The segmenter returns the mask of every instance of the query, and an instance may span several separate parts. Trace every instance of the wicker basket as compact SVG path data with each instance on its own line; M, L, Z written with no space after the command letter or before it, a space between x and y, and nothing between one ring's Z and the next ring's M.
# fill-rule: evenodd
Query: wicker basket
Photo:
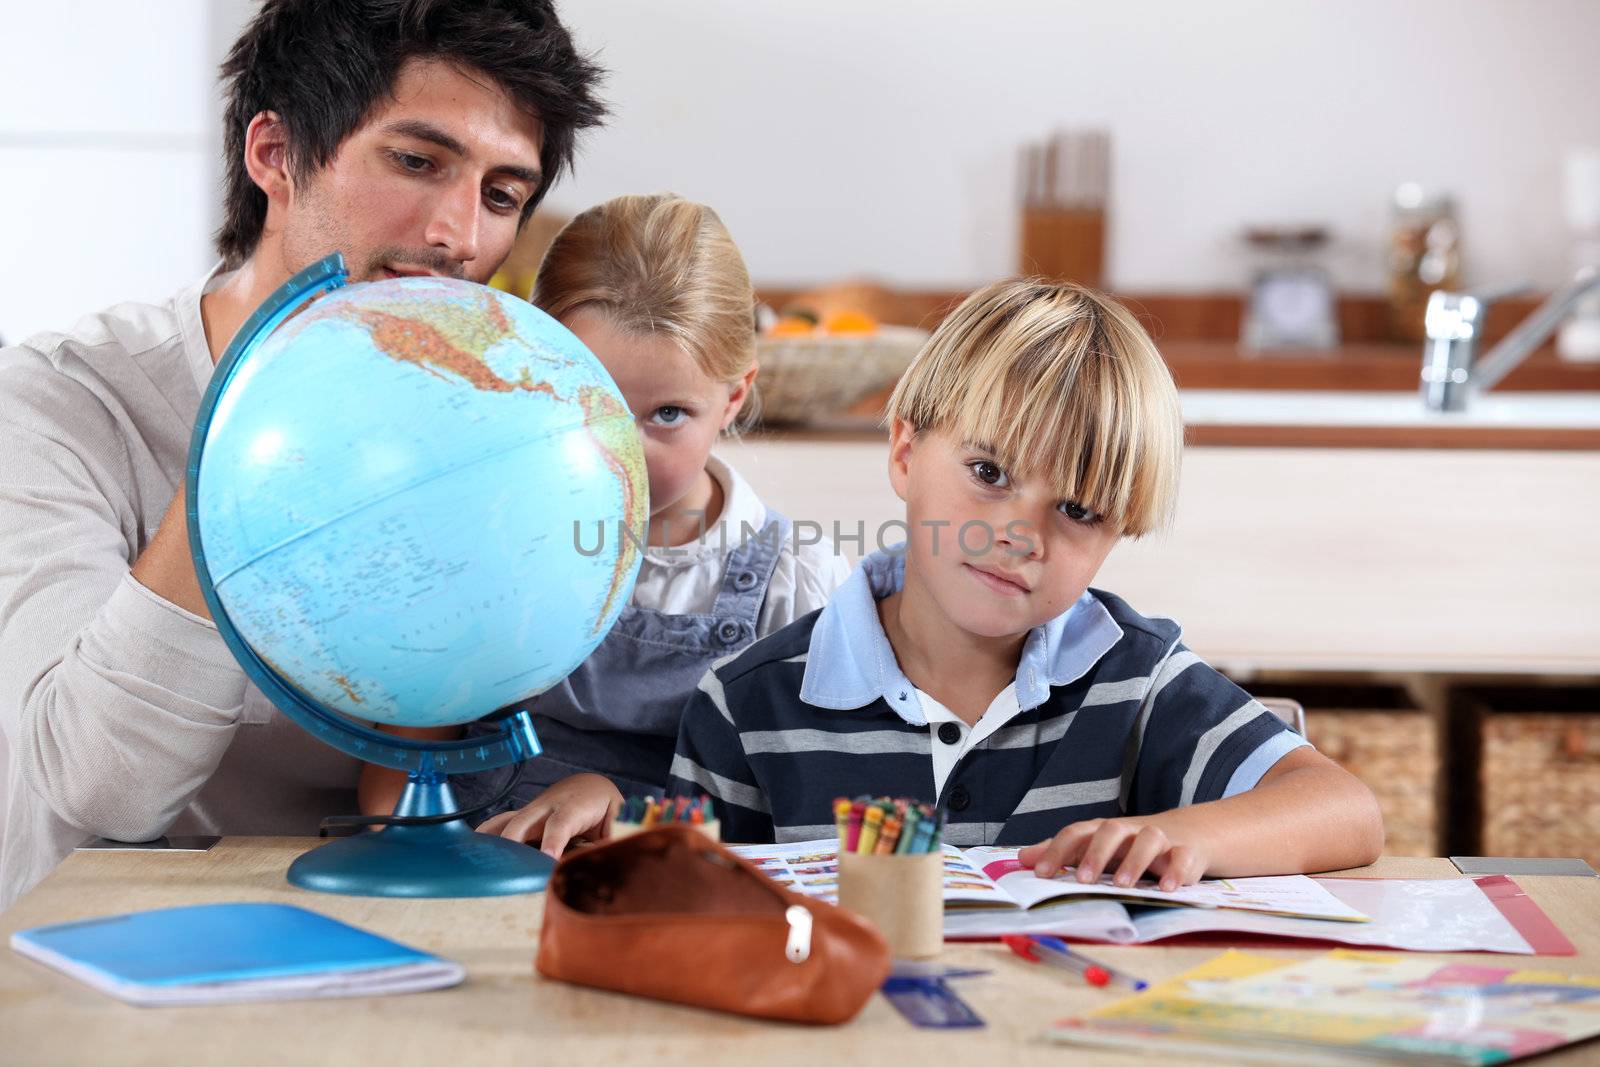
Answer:
M1385 855L1434 856L1439 855L1437 786L1438 749L1433 718L1417 710L1397 714L1388 710L1320 709L1307 711L1309 738L1320 751L1358 777L1373 790L1383 815L1386 833Z
M1593 686L1537 688L1482 693L1479 772L1482 852L1487 855L1542 857L1580 857L1600 868L1600 690Z
M1439 855L1439 745L1434 718L1418 708L1404 688L1395 685L1288 682L1247 687L1258 696L1279 695L1299 700L1305 707L1308 739L1323 753L1370 786L1382 811L1386 832L1385 855L1432 856Z
M874 334L829 336L757 336L758 386L762 423L769 425L800 425L841 414L853 404L897 381L928 336L927 331L905 326L880 326Z

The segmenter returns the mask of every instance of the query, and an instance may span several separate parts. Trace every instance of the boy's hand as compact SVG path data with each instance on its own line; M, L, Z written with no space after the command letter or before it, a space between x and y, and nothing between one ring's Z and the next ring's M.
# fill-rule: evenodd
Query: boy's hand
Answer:
M1149 817L1125 817L1082 821L1068 825L1050 839L1020 850L1017 861L1025 866L1032 866L1040 877L1053 877L1063 866L1076 866L1076 879L1082 883L1098 882L1105 871L1115 871L1113 880L1117 886L1131 886L1148 871L1159 878L1160 888L1167 891L1199 881L1209 864L1207 852L1193 842L1176 843Z
M568 843L575 837L603 838L608 832L611 819L620 808L623 799L613 783L601 775L584 773L570 776L554 784L523 808L495 816L478 826L478 832L494 834L521 842L539 842L540 851L558 859Z

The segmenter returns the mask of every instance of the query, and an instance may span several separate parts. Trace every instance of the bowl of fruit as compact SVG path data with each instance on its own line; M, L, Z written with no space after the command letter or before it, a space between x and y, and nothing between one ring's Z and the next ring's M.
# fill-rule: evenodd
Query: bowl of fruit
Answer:
M896 382L928 337L927 331L912 327L884 324L865 312L850 310L835 311L819 316L802 308L769 317L757 334L756 348L759 371L760 418L764 425L795 426L846 414L866 400L884 392Z

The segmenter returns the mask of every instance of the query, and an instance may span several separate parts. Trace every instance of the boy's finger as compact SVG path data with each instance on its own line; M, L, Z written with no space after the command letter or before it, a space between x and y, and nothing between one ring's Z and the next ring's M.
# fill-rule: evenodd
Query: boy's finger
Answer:
M578 833L588 828L590 821L571 808L561 808L552 813L546 822L539 846L540 850L553 858L559 858L573 837Z
M1018 863L1024 867L1037 867L1039 861L1052 839L1047 839L1020 849L1017 856Z
M1172 850L1167 859L1166 869L1161 878L1160 886L1163 890L1172 891L1183 885L1193 884L1199 880L1203 874L1203 864L1193 850L1187 846L1177 846Z
M531 805L514 813L512 818L500 831L500 836L520 842L526 843L538 839L542 833L544 825L551 812L546 805Z
M1038 858L1032 862L1038 877L1051 878L1065 865L1071 862L1081 848L1082 843L1092 835L1099 823L1075 823L1066 827L1052 838L1033 847L1039 850L1036 854ZM1027 863L1019 853L1019 862Z
M1116 822L1107 822L1102 824L1084 850L1083 858L1078 862L1076 874L1080 883L1097 883L1108 866L1112 864L1134 835L1132 829Z
M498 835L500 830L513 816L516 812L508 811L494 816L484 821L476 828L479 833Z
M588 835L592 840L598 841L610 838L612 826L620 814L622 806L620 800L608 800L604 816L597 824L590 828Z
M1152 826L1145 826L1134 838L1115 874L1114 881L1116 885L1124 887L1132 886L1170 847L1170 843L1163 832Z

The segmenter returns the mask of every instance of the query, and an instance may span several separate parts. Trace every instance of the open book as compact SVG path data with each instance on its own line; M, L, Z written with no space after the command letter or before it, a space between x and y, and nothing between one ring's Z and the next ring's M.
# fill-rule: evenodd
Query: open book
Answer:
M1147 882L1121 889L1105 877L1097 884L1080 885L1070 869L1047 881L1016 862L1016 848L978 847L963 850L944 846L945 937L950 938L992 938L1011 933L1041 934L1125 944L1144 943L1182 936L1223 932L1421 951L1485 951L1524 954L1572 954L1572 945L1509 879L1317 879L1294 876L1209 880L1168 893ZM837 844L832 838L785 845L737 846L735 850L793 889L832 901L837 889Z
M1267 914L1360 923L1368 918L1304 875L1208 880L1167 893L1146 879L1129 888L1116 886L1108 874L1097 883L1079 884L1071 867L1047 880L1017 862L1015 848L979 847L963 850L945 844L944 896L948 921L951 917L972 916L970 933L1021 932L1031 913L1051 905L1092 900L1212 909L1234 909ZM779 881L810 895L834 899L837 887L837 840L824 839L794 844L738 846L733 849ZM985 915L996 917L992 922L976 918Z

